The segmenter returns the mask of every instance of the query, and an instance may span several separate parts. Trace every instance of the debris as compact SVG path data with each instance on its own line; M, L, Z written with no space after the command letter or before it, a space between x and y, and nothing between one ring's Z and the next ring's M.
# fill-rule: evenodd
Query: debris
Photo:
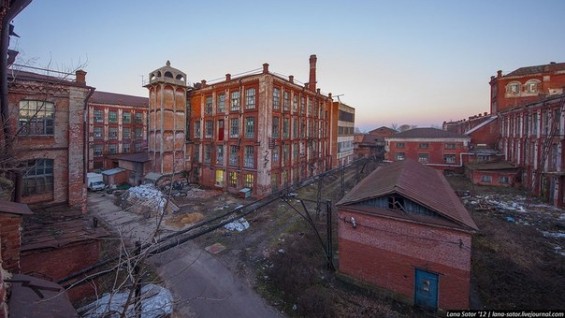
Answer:
M249 223L243 217L239 219L225 225L224 226L225 229L232 231L236 231L241 232L249 228Z
M141 288L141 318L152 318L165 317L173 313L173 298L171 292L167 289L154 284L147 284ZM112 294L107 293L94 302L79 309L79 313L82 313L80 317L89 318L106 317L110 318L119 317L128 298L129 291ZM135 317L135 313L133 304L129 305L125 317Z

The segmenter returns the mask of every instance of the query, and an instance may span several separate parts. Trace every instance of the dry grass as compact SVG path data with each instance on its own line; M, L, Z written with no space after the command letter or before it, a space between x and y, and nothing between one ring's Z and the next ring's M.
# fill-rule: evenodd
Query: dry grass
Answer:
M202 213L196 212L194 213L182 214L176 215L172 217L165 220L165 224L172 227L178 228L182 228L188 225L194 224L204 219L204 215Z

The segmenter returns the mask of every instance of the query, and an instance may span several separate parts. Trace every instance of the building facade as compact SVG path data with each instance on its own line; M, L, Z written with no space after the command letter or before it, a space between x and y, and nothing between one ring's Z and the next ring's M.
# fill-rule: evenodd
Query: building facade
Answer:
M186 167L193 181L207 187L221 189L234 193L246 188L251 190L253 196L264 197L272 192L315 175L328 169L337 164L334 159L336 150L331 141L332 132L331 117L332 102L331 95L323 95L316 87L316 55L311 55L310 60L310 74L309 83L300 85L294 81L294 75L285 78L269 71L269 65L264 63L262 71L234 78L228 73L224 80L211 84L203 80L189 94L190 117L188 121L186 139L188 155Z
M506 160L522 169L521 184L534 194L557 206L564 206L565 179L564 156L564 131L565 95L554 95L537 102L499 112L501 137L499 146Z
M118 154L140 153L146 151L147 147L147 126L148 98L112 93L95 91L89 100L88 107L88 140L89 144L88 155L88 171L109 169L115 167L112 156Z
M522 67L517 69L504 76L499 69L496 76L492 76L490 81L491 91L491 114L495 115L499 112L526 105L542 100L551 95L562 94L565 86L565 63L559 63L551 62L550 64Z
M354 156L357 158L375 158L381 160L383 160L385 156L385 145L386 147L385 137L390 137L399 132L394 129L383 126L372 130L365 134L355 134L354 139Z
M336 152L336 161L338 165L348 165L354 158L354 141L355 119L355 108L349 106L339 101L333 102L332 113L337 112L337 120L332 121L332 125L338 126L333 129L337 132L336 141L337 139Z
M424 166L409 159L380 167L360 182L337 203L338 213L339 273L361 284L368 284L392 293L395 298L433 311L469 308L472 242L471 237L477 226L449 184L440 171Z
M18 170L14 171L12 178L15 182L14 201L28 204L48 204L65 203L72 207L77 207L86 212L85 155L86 151L85 134L85 115L87 103L94 89L86 85L85 72L79 69L72 80L69 74L64 74L60 77L49 76L23 71L14 70L9 77L9 127L9 135L14 136L12 148L13 159L20 163Z
M469 148L471 138L466 136L434 128L415 128L385 138L386 144L386 150L385 159L391 161L398 161L406 159L411 159L432 167L443 170L450 169L457 169L463 167L464 160L470 155Z

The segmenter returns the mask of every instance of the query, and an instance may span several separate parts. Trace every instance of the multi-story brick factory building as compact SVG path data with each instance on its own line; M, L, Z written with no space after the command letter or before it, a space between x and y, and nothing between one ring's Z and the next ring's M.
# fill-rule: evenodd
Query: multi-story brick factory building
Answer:
M355 108L349 106L339 101L333 103L332 115L333 114L337 113L337 120L333 120L331 123L333 127L334 136L332 136L332 140L337 140L336 151L336 157L335 161L340 165L344 165L350 163L354 158L354 145L353 147L354 140L355 118Z
M89 144L88 159L88 171L104 169L109 169L114 167L112 161L109 157L118 154L138 153L146 151L147 145L147 124L148 98L135 96L112 93L95 91L88 103L88 140Z
M146 86L150 92L149 131L149 152L156 172L165 173L187 171L192 181L207 187L220 189L235 193L247 187L253 196L262 197L276 190L315 175L337 165L335 145L332 145L332 120L337 122L338 112L332 112L332 95L323 95L316 86L316 55L311 55L310 60L309 82L303 85L296 83L292 75L286 78L269 71L269 64L263 64L262 70L235 77L227 73L224 80L210 84L203 80L190 89L186 83L186 75L180 71L170 67L170 63L150 74L150 83Z
M12 148L13 152L13 159L25 165L14 171L12 176L15 183L14 201L29 204L45 204L66 203L70 206L79 208L85 212L86 206L85 163L84 159L86 151L84 121L87 102L94 89L86 85L86 72L80 70L76 72L74 79L69 79L70 74L58 74L62 77L50 76L23 71L12 70L9 76L9 110L8 127L10 136L14 136Z

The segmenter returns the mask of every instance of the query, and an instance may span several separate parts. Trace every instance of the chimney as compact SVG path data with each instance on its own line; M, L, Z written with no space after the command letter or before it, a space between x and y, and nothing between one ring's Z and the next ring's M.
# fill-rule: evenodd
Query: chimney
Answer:
M263 66L263 73L265 74L269 73L269 65L268 63L264 63Z
M294 76L293 75L289 75L289 81L292 83L294 83Z
M317 90L316 89L316 66L317 58L315 54L311 55L309 61L310 65L309 78L308 88L313 91Z
M85 77L87 73L83 70L78 70L75 72L76 78L76 83L82 85L82 86L86 86L86 81Z
M328 94L329 99L332 99L332 93L331 92L329 93Z
M320 94L320 88L317 88L316 90L317 94Z
M498 78L502 77L502 70L498 70L497 72L497 76Z
M206 87L206 80L202 79L204 80L201 80L201 86L202 88Z
M231 79L231 73L230 75L229 73L225 75L225 79L226 81L230 81Z

